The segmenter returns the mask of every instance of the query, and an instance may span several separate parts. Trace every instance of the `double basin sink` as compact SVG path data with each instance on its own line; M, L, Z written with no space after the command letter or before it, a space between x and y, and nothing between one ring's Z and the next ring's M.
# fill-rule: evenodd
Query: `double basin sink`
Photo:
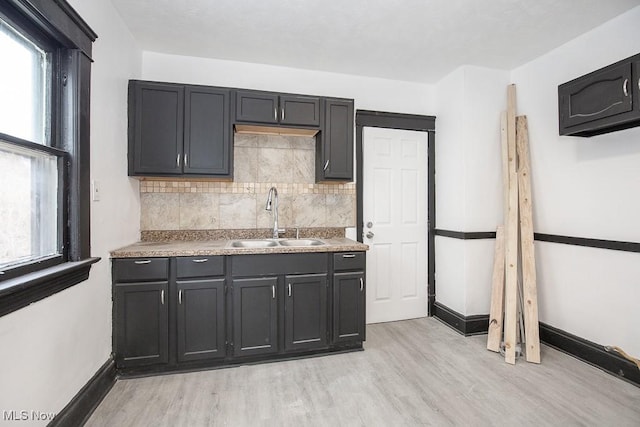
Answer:
M281 246L290 247L298 247L321 246L326 245L326 243L317 239L247 239L245 240L233 240L230 244L231 247L240 248L265 248Z

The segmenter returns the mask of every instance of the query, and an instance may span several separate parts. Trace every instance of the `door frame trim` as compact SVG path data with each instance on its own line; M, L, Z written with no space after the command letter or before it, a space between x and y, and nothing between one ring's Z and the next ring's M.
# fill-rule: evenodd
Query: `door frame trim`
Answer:
M435 283L435 238L434 234L436 214L435 181L435 116L430 116L361 110L356 110L355 120L356 128L356 211L357 220L356 225L357 240L363 243L363 127L372 127L427 132L428 136L427 188L428 193L427 206L428 214L427 233L427 249L428 253L427 280L428 316L433 316L436 290Z

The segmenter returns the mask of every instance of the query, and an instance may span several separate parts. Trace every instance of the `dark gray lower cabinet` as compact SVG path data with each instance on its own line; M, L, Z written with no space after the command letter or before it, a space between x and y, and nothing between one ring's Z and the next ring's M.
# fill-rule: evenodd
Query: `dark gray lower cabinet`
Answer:
M327 347L327 302L328 286L326 274L309 274L307 275L290 275L285 277L286 288L285 305L285 347L286 351L299 350L309 350Z
M113 264L114 316L113 327L115 365L123 375L196 368L233 363L239 360L255 360L307 353L361 348L365 337L365 288L364 279L365 259L363 252L311 253L114 259Z
M278 312L277 295L278 281L277 277L233 279L233 316L234 356L258 355L274 353L278 351Z
M364 312L365 302L364 271L357 272L348 272L334 273L333 278L334 316L333 321L334 335L333 333L334 342L360 341L364 341L365 321Z
M160 281L159 282L123 283L116 284L115 291L116 354L116 363L118 367L138 366L163 363L168 363L168 306L167 302L168 290L168 281Z
M226 348L225 339L225 314L224 293L225 279L177 280L178 301L177 310L177 328L176 332L177 344L177 362L200 360L224 357Z

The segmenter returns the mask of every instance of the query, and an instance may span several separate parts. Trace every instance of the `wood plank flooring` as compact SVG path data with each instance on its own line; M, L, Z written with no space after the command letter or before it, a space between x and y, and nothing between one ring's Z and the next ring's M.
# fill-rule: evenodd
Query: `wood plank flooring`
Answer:
M469 426L515 425L524 426L640 426L640 389L544 345L541 350L542 365L530 364L519 358L515 366L506 364L502 355L485 350L486 335L465 338L433 318L368 325L365 352L332 355L298 360L137 379L119 380L89 420L88 426L343 426L406 426L421 425L448 426L452 425Z

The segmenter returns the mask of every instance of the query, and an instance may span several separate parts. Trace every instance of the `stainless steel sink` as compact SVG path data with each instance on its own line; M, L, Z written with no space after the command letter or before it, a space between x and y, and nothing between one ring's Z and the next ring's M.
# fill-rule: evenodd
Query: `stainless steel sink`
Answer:
M264 248L277 246L278 244L275 240L260 239L256 239L254 240L238 240L232 241L231 246L238 248Z
M298 247L317 246L326 245L326 243L320 240L314 239L284 239L279 241L280 245L285 246L294 247Z

